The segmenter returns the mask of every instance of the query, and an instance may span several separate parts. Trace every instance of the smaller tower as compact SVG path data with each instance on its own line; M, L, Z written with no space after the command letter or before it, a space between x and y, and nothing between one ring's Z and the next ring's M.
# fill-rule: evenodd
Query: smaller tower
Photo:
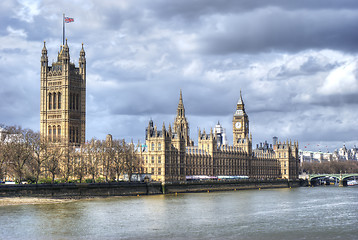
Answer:
M65 45L61 46L60 51L57 57L57 61L48 66L48 62L47 51L45 43L42 50L41 61L41 90L40 123L40 129L41 137L45 137L50 141L54 143L60 143L64 146L74 145L79 146L85 142L85 123L86 101L86 63L85 52L82 45L79 61L79 68L75 67L75 64L70 62L70 56L68 44L66 39Z
M220 147L222 145L227 145L226 130L227 129L224 129L221 125L219 121L218 122L214 129L214 133L216 137L218 147Z

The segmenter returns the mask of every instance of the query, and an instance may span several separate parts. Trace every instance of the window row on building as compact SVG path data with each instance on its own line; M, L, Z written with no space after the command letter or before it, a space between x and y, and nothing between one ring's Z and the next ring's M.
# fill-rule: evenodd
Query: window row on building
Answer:
M161 147L161 143L157 143L157 151L161 151L163 149ZM156 150L154 141L151 145L151 151L155 151Z
M49 125L48 128L48 136L51 141L57 141L61 136L61 126L59 125L52 125L54 126Z
M69 139L71 143L80 143L79 132L79 127L70 127L69 130Z
M48 94L48 109L51 110L61 109L62 101L62 94L59 92L53 92ZM77 94L74 93L70 93L69 100L69 109L74 110L79 110L80 106L80 96L77 92Z
M80 98L78 92L77 94L75 93L70 93L69 100L69 109L74 110L79 110Z
M48 96L48 108L49 110L56 109L61 109L61 98L62 94L59 92L52 92L54 93L49 93Z

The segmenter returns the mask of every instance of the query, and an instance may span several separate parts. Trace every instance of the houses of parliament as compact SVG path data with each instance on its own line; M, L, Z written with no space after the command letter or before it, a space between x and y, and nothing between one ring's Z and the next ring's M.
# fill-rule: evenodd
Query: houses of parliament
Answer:
M252 148L252 137L249 130L249 120L241 93L234 112L232 121L233 133L233 145L229 146L223 139L222 132L211 129L207 132L199 129L197 147L190 138L189 124L186 117L182 91L180 91L179 101L173 125L158 127L150 120L145 132L145 145L138 144L136 153L141 160L141 164L137 173L150 175L152 180L166 182L185 181L188 176L246 176L256 179L274 179L278 178L291 179L298 179L299 160L298 151L298 143L289 141L281 142L275 141L272 146ZM58 138L64 139L65 145L80 146L85 143L86 113L86 60L83 45L79 55L78 66L70 62L69 48L66 42L58 53L57 61L49 67L46 46L43 46L41 60L41 91L40 130L41 136L54 141Z

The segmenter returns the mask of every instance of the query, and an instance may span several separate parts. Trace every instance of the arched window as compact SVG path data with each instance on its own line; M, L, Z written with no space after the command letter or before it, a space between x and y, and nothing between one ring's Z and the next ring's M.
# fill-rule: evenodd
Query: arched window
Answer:
M77 94L76 97L76 110L80 109L79 108L79 94Z
M72 94L72 109L75 110L75 94Z
M59 91L58 96L58 109L61 109L61 94Z
M76 131L76 137L75 142L78 143L79 141L79 131L77 126Z
M70 93L69 100L69 108L72 109L72 93Z
M72 127L70 127L69 132L69 141L72 142Z
M48 135L49 139L52 139L52 130L51 126L48 126Z
M57 134L60 139L61 136L61 127L59 124L57 127Z
M56 109L56 103L57 99L55 98L57 97L56 93L53 93L53 109Z
M48 105L50 111L52 108L52 95L50 92L49 97L49 107Z
M58 140L56 138L56 126L53 126L53 141L54 141Z

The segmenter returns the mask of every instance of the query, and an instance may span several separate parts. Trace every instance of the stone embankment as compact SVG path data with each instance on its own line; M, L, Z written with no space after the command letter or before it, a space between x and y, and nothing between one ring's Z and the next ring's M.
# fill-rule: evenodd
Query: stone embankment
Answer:
M17 197L26 197L66 199L74 199L98 197L121 196L151 195L158 194L188 193L193 192L220 191L228 191L254 189L281 188L297 187L300 186L300 181L276 180L239 180L235 181L206 181L175 183L167 183L163 184L158 182L150 182L146 183L132 182L106 183L101 183L87 184L83 183L79 184L40 184L10 185L0 185L0 198Z

